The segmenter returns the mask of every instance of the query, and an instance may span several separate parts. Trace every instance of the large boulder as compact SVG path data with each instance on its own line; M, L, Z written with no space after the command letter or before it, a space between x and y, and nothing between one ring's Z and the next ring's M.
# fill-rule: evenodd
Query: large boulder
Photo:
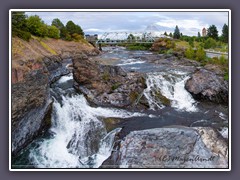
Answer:
M160 38L153 43L151 48L149 49L152 51L159 51L157 52L161 51L159 52L166 50L168 50L175 47L175 43L173 39L165 38Z
M135 72L127 73L119 66L103 65L98 62L99 61L94 61L83 56L84 57L79 56L73 59L73 75L75 82L74 87L86 96L89 101L97 105L103 106L126 107L146 107L146 103L144 103L144 99L143 92L144 88L146 88L145 79L143 75Z
M152 129L138 131L134 131L127 135L124 140L120 144L120 148L116 157L116 150L112 156L116 161L107 161L113 163L111 166L105 163L104 162L102 168L107 167L134 168L228 168L228 145L218 132L208 127L199 127L193 128L177 126L173 127L169 127Z
M185 88L188 92L190 92L195 99L200 100L205 100L214 102L227 104L228 102L228 82L224 80L223 76L220 76L213 72L205 69L199 69L193 74L192 74L191 78L186 81Z

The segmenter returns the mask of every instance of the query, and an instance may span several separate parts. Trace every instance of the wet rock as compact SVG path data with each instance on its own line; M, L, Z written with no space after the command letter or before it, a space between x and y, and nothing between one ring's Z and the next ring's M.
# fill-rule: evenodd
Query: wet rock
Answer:
M12 71L12 92L11 96L12 100L12 109L11 113L12 119L12 154L15 155L23 148L29 144L33 139L39 135L44 131L50 127L49 123L45 118L48 112L51 107L51 102L49 89L52 82L58 79L63 75L70 73L70 72L65 66L64 62L68 60L63 60L58 56L53 56L51 57L46 57L42 59L30 60L26 62L22 62L22 66L13 68Z
M49 73L49 80L51 83L56 81L57 80L62 76L70 73L71 71L65 66L72 61L70 60L72 59L63 59L59 56L50 56L52 57L47 57L43 58L43 61L46 68Z
M151 129L138 131L134 131L127 135L120 145L118 153L117 161L111 162L121 168L228 168L228 147L226 143L219 133L211 128L205 127L190 128L178 126L174 127L170 127Z
M12 151L14 154L20 150L24 145L32 139L41 128L40 128L45 115L49 107L50 101L49 97L49 93L48 74L44 73L44 69L37 70L31 71L25 75L24 80L16 83L12 84L12 112L11 110L12 116Z
M13 62L12 75L12 90L11 94L12 102L12 109L11 113L12 121L12 155L14 156L31 142L44 131L48 129L50 125L49 118L49 112L51 108L51 101L50 97L49 88L51 83L57 80L62 76L67 74L71 72L71 68L65 67L71 62L71 58L87 58L87 55L95 55L99 54L99 50L89 47L88 49L87 47L82 49L75 45L70 43L68 47L64 46L63 50L59 51L58 55L54 55L48 56L47 53L42 53L39 57L37 52L33 51L35 52L30 57L26 56L22 57L24 59L20 59L14 56Z
M92 128L86 129L85 128L86 132L84 132L84 135L83 132L75 132L73 136L69 142L67 146L68 150L71 154L73 154L77 155L82 158L85 157L91 156L96 153L97 153L99 149L99 145L101 141L101 140L105 135L105 131L103 126L99 126L99 124L93 121L88 124L85 124L85 126L88 126Z
M142 104L143 92L144 88L146 88L145 79L143 75L135 72L127 73L119 66L103 65L96 61L90 59L78 57L73 59L73 75L75 82L74 87L86 96L88 100L96 105L104 106L125 107L131 107L144 108L146 103Z
M194 74L193 73L190 79L186 81L185 87L187 91L188 91L192 94L195 99L200 100L204 100L211 101L217 103L222 103L227 104L228 102L228 85L227 81L225 81L223 77L218 75L213 72L209 71L205 69L199 69L201 70L197 70Z

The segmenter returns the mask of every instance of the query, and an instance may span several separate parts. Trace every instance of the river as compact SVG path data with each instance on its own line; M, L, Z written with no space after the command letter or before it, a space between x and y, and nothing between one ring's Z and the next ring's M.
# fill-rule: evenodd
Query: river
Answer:
M147 87L142 94L148 99L149 110L136 111L107 107L97 107L89 104L86 99L82 94L77 93L73 86L73 76L70 74L63 76L57 81L51 85L51 95L54 100L52 114L51 118L52 126L43 136L38 138L22 151L19 156L13 159L13 168L98 168L111 154L114 144L114 140L115 134L121 132L119 137L124 138L130 131L161 127L173 125L196 126L208 126L216 128L225 135L227 130L228 120L228 107L212 103L203 102L199 102L193 99L191 95L185 90L184 85L190 74L195 69L190 66L181 66L167 63L159 65L155 63L151 63L148 59L158 59L160 55L147 51L129 51L122 47L105 47L102 54L95 58L102 61L102 63L120 66L126 71L136 71L146 73L146 81ZM103 120L105 118L117 118L118 122L114 126L111 131L107 130L106 125ZM160 93L168 99L165 103L159 101L158 94Z

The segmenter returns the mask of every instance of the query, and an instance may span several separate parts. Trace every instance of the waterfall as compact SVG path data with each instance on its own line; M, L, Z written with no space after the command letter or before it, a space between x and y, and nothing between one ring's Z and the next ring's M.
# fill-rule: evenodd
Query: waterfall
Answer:
M144 94L148 101L150 108L151 109L155 110L156 109L161 109L168 105L181 111L195 112L197 109L195 105L196 103L195 101L189 93L185 90L184 86L186 81L189 77L184 72L178 71L170 71L168 72L159 72L149 73L148 72L146 81L147 87L144 91Z
M99 119L105 117L112 117L125 118L141 116L146 116L142 113L132 112L113 108L91 107L83 95L74 95L70 96L62 96L61 105L56 99L53 104L52 125L50 131L53 134L51 138L43 139L39 142L37 147L31 150L29 158L36 167L43 168L74 168L97 167L101 165L103 161L109 157L111 153L115 135L120 130L117 129L107 134L104 123Z

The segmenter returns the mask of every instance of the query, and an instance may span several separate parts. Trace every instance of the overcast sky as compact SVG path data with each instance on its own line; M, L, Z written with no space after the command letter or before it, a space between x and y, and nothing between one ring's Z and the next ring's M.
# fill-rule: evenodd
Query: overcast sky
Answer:
M160 32L164 33L165 31L168 33L173 32L177 24L180 30L184 35L194 36L193 35L197 36L197 33L201 31L203 27L207 28L213 24L217 27L220 36L224 23L228 24L228 12L27 12L26 15L38 15L42 18L44 22L50 25L54 18L58 18L65 24L70 20L77 24L81 26L85 34L103 34L104 32L119 31L128 31L134 32L139 31L143 31L150 25L155 25Z

